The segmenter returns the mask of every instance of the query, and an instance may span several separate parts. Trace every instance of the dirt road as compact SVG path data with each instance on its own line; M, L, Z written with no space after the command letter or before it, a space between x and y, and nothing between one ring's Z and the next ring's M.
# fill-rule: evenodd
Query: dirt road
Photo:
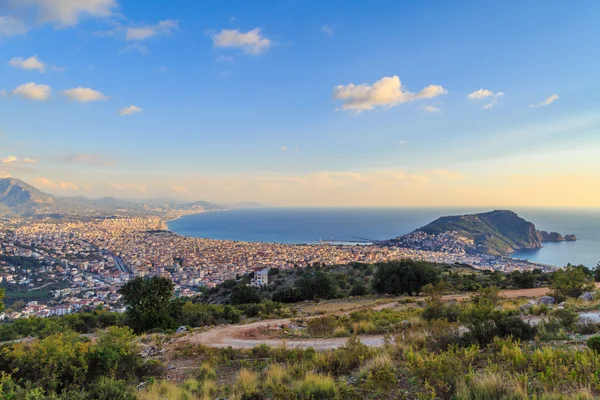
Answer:
M251 348L263 344L274 347L281 346L306 348L312 347L318 350L337 348L346 343L347 338L296 339L273 339L260 334L261 330L276 329L277 326L290 324L291 319L277 319L256 322L244 325L229 325L215 328L202 332L197 332L179 339L194 344L202 344L207 346L221 348L230 346L234 348ZM508 299L540 297L549 294L550 288L537 288L533 289L506 290L500 293ZM359 337L362 343L377 347L382 346L384 342L384 335L365 335ZM377 311L398 306L398 298L391 298L388 303L366 307ZM469 298L471 294L443 295L443 301L462 301ZM348 313L355 310L334 313L338 315ZM600 288L600 283L595 285Z

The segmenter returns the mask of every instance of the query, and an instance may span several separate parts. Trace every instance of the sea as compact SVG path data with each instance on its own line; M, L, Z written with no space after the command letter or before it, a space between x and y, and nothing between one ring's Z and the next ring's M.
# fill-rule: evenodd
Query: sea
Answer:
M409 233L441 216L483 212L492 210L479 208L255 208L209 212L185 216L167 223L169 230L181 235L200 238L253 242L267 242L293 244L328 242L342 244L368 244L376 241L389 239ZM575 234L578 240L574 242L545 243L542 249L530 251L517 251L512 257L555 266L563 266L568 263L593 267L600 263L600 209L556 209L512 208L522 217L534 223L539 230L554 231L564 234Z

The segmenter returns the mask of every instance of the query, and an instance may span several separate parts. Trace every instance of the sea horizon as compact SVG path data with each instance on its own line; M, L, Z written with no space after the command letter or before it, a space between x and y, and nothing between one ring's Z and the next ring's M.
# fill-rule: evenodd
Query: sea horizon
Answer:
M511 258L524 259L532 262L560 267L568 263L585 265L592 268L600 261L600 209L578 208L545 208L521 207L517 208L457 207L274 207L233 209L186 215L171 221L165 221L169 230L180 235L206 239L289 244L293 245L326 242L338 244L362 244L395 238L411 232L442 216L484 212L498 209L514 211L520 216L534 223L538 230L555 231L563 235L575 234L578 240L573 242L545 243L539 250L521 250L511 254Z

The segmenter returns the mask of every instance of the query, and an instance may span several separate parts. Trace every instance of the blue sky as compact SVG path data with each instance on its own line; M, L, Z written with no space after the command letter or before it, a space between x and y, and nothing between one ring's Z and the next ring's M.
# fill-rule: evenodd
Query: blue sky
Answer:
M274 205L490 205L599 206L600 168L600 67L600 3L593 1L500 2L304 1L248 1L0 0L0 175L20 178L58 195L114 196L135 198L160 196L228 202L255 200Z

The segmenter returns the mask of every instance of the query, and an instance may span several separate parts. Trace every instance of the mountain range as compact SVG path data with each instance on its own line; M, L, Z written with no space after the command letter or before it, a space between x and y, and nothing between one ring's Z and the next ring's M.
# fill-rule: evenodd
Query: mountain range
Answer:
M185 203L167 199L157 199L140 201L120 199L112 197L105 197L98 199L91 199L83 196L73 197L58 197L45 193L30 185L18 179L12 178L0 178L0 215L17 215L26 216L38 214L107 213L118 211L141 213L151 211L187 210L209 211L225 209L224 207L204 201Z

